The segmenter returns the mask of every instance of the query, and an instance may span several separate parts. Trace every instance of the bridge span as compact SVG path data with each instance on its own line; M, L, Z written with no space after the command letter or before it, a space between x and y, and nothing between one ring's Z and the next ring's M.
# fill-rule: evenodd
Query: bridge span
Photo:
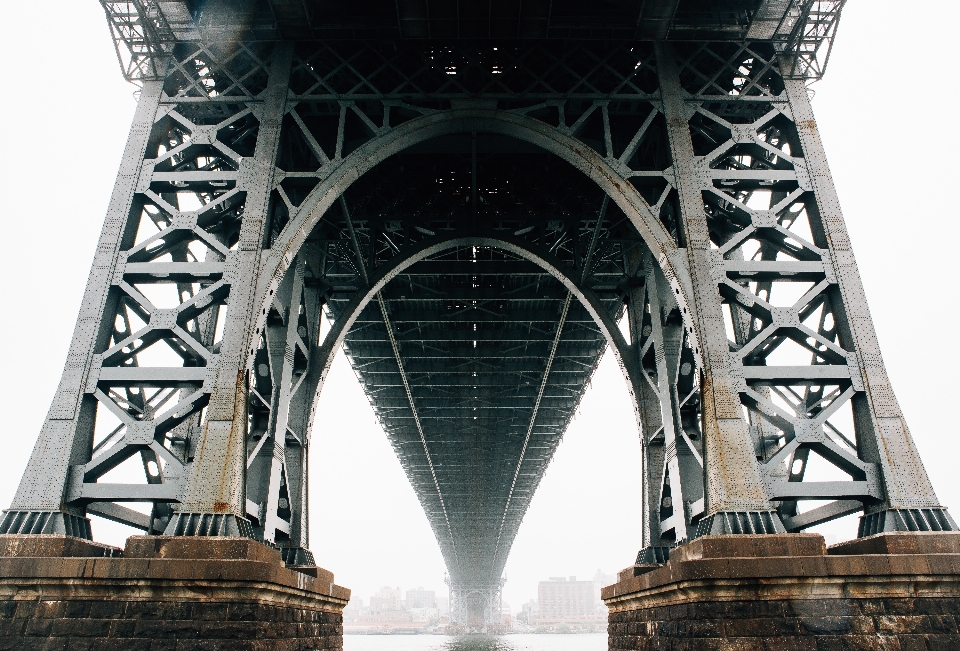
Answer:
M287 566L317 572L309 544L307 459L312 431L323 431L325 415L314 408L335 352L343 348L428 517L445 559L458 623L482 627L496 621L504 566L524 513L605 349L616 357L632 397L644 447L636 466L644 481L639 566L663 564L674 546L708 535L785 535L859 511L860 535L957 529L933 491L887 378L805 86L824 73L843 0L674 0L577 2L565 0L315 2L311 0L101 0L125 76L140 87L138 107L92 268L64 374L14 502L2 517L0 533L15 535L57 534L92 540L90 513L132 526L159 540L200 537L252 538L278 550Z

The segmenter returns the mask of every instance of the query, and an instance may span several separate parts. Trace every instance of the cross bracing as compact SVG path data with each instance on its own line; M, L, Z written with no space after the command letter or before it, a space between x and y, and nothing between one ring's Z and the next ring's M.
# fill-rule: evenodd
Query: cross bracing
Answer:
M505 0L469 3L459 0L375 0L361 4L312 0L101 0L124 74L130 81L162 76L161 61L180 42L366 39L385 43L414 39L440 42L523 39L609 40L770 41L783 53L794 55L786 72L791 77L819 79L823 74L845 0L649 0L642 2L587 4L573 0Z
M315 405L334 352L343 346L429 518L460 601L490 612L513 538L604 348L617 359L631 393L643 443L642 560L662 560L665 548L696 535L797 531L859 511L861 536L883 531L955 529L927 477L888 380L802 76L813 60L783 47L776 34L790 22L777 19L772 5L749 15L749 29L767 29L759 40L511 39L493 41L249 39L239 33L202 40L205 16L178 15L197 29L163 46L163 66L142 75L140 102L98 248L64 374L14 503L0 522L0 532L91 534L86 514L97 514L159 535L248 535L280 547L290 565L309 564L307 464L311 433L325 427ZM837 16L819 2L814 35ZM178 3L133 4L136 13Z

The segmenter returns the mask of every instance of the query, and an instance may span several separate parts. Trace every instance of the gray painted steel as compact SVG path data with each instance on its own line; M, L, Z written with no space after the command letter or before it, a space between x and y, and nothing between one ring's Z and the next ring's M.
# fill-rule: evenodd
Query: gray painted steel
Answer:
M297 3L271 2L276 20L264 22L255 2L244 32L209 8L198 15L189 2L105 3L127 76L141 83L140 100L92 268L64 374L17 495L0 524L1 532L90 534L89 513L157 534L252 536L280 547L289 564L310 564L306 471L311 432L325 423L315 404L334 354L342 345L426 512L446 562L455 609L461 622L495 622L506 559L527 507L605 347L616 356L630 390L643 440L643 536L639 561L661 563L669 546L701 534L794 532L860 510L862 535L894 530L951 530L957 528L934 494L887 379L804 83L822 73L842 2L745 2L729 35L683 0L643 4L631 33L600 13L590 34L540 18L519 19L520 41L497 36L492 22L484 41L418 33L452 27L397 3L398 25L385 28L374 10L365 24L316 13L307 26L296 18ZM694 25L710 38L667 42ZM347 25L374 31L372 40L353 40ZM457 27L471 35L480 23L466 14ZM827 503L801 511L808 499Z

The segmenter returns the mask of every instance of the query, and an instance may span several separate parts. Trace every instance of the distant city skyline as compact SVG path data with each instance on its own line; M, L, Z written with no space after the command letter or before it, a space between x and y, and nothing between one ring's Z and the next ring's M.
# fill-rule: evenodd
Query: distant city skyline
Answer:
M532 597L514 607L504 600L501 613L516 620L518 615L532 611L539 622L583 621L606 612L600 597L601 588L616 581L616 574L607 574L599 569L590 577L579 577L575 575L544 578L538 582L537 591ZM382 586L372 594L362 595L354 592L348 607L347 618L358 613L377 613L385 611L410 611L435 609L440 618L449 614L448 598L420 585L415 588L405 588L401 586ZM533 620L520 619L521 624Z

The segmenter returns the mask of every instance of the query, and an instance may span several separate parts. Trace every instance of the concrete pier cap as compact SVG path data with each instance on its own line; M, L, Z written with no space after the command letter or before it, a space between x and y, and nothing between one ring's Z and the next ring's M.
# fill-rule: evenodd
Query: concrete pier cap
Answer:
M636 565L619 572L618 582L602 589L602 597L609 609L609 649L692 651L706 649L804 651L879 651L941 651L960 649L960 534L937 532L882 533L827 547L820 534L734 535L701 537L671 550L669 561L661 565Z
M128 539L123 550L73 537L52 535L0 535L0 649L40 649L109 648L151 651L224 648L259 650L342 649L342 610L350 598L350 590L335 584L333 573L320 567L286 567L278 550L248 538L135 536Z

